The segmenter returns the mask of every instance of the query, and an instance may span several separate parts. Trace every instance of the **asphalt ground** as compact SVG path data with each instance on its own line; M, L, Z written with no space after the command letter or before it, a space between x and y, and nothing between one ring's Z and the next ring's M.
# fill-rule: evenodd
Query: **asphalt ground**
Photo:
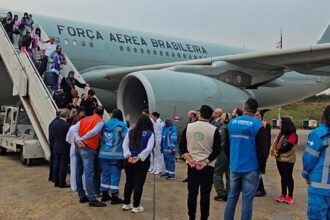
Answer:
M174 220L188 219L186 202L187 198L187 185L181 181L186 177L187 166L183 161L178 160L176 166L176 180L166 180L158 176L148 175L144 188L141 205L145 208L144 212L136 214L122 211L120 205L109 205L104 208L91 208L86 204L80 204L76 193L72 192L70 188L60 189L53 186L48 180L48 164L42 160L38 161L33 161L32 165L28 167L21 165L18 154L14 153L7 153L7 155L0 157L0 219L82 219L86 220L91 219L107 219L122 220L153 219L153 208L155 203L155 219ZM295 182L294 199L295 203L290 205L276 203L276 199L280 194L280 178L274 158L269 158L267 165L266 175L263 176L265 186L267 193L266 197L255 198L253 210L253 219L279 219L283 220L290 219L306 219L307 197L306 185L300 175L302 167L301 162L302 154L308 133L308 131L298 131L299 139L297 150L297 161L294 168L294 178ZM215 191L212 188L210 214L210 219L223 219L223 215L225 206L225 202L214 201ZM241 199L237 206L235 219L240 219ZM125 181L125 176L123 171L120 187L122 193ZM154 199L154 184L155 179L155 201ZM199 206L198 209L197 220L199 217ZM273 130L273 135L277 132Z

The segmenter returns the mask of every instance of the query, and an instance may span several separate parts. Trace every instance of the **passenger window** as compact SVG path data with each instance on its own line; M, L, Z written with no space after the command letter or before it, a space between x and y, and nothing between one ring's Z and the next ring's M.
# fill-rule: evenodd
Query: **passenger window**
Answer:
M137 53L137 48L134 48L134 52Z
M198 56L194 55L194 59L197 59L197 57Z
M192 59L192 57L189 53L189 59Z
M66 38L64 41L65 46L66 45L70 44L69 43L69 42Z
M183 58L187 59L185 58L187 58L186 54L183 54Z
M120 51L123 51L124 50L123 46L120 46Z
M169 52L167 50L166 52L166 56L168 57L169 56Z
M58 38L59 37L55 38L55 43L58 44L60 43L60 39Z
M163 56L163 52L161 51L158 53L162 56Z
M77 41L75 40L73 40L72 43L75 47L77 45Z
M173 51L172 53L172 57L175 57L175 53Z
M81 41L81 46L84 47L86 46L86 42L85 41Z
M202 59L202 56L199 56L200 59Z
M150 54L151 53L149 49L147 49L147 54Z
M130 52L130 47L128 47L126 48L127 52Z
M94 43L93 42L89 42L89 46L92 47L94 47Z
M154 55L157 55L157 51L155 49L153 52Z
M143 55L144 53L144 49L142 48L141 47L140 51Z
M181 58L181 54L179 53L176 55L180 58Z

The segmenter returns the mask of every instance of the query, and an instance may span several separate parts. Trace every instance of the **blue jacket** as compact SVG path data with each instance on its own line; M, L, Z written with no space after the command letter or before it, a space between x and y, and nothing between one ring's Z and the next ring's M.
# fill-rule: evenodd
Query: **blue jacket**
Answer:
M310 184L307 191L314 193L319 194L326 196L330 196L330 145L330 128L325 125L326 124L321 123L319 127L311 131L308 138L302 160L303 166L302 176L310 181Z
M99 154L99 158L108 159L124 159L123 155L123 151L122 144L125 137L127 133L127 125L123 122L115 118L112 118L106 122L104 126L102 135L101 140L101 145Z
M263 127L263 123L260 120L250 116L244 115L243 116L239 116L231 120L228 126L229 135L230 139L230 171L236 173L244 173L259 170L259 165L257 155L256 140L256 136L260 128Z
M172 150L175 154L176 150L177 138L178 138L176 126L172 125L168 127L165 126L163 127L161 145L161 150L163 154L165 151Z

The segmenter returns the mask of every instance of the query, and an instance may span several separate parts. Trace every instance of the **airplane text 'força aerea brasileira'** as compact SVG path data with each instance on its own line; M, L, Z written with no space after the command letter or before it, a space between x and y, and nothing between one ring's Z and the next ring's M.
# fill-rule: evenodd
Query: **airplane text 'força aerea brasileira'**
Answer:
M207 54L206 49L202 46L191 44L164 40L148 38L144 38L140 36L135 36L127 34L119 33L110 33L106 36L109 36L109 41L118 43L135 45L138 46L151 46L155 48L161 48L171 50L182 51L196 53ZM102 31L81 28L61 25L57 25L57 30L60 35L65 34L69 35L74 37L87 38L91 40L104 40L105 35L100 32Z

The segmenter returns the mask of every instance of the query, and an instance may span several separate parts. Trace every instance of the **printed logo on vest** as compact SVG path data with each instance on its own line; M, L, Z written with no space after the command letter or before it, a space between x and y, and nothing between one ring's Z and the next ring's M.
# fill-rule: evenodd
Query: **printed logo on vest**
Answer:
M194 135L193 134L195 140L198 141L203 141L204 139L204 134L200 132L195 132Z

